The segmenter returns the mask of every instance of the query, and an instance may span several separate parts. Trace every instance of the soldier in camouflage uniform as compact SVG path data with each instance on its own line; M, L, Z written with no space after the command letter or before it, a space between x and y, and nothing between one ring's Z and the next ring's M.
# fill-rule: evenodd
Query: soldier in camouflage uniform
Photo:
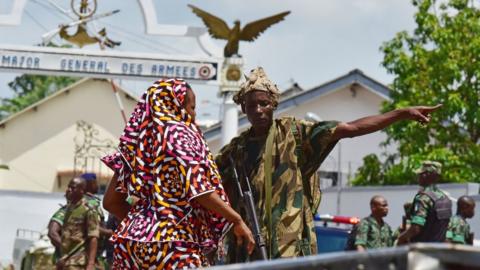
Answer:
M252 186L261 230L267 246L268 256L272 258L303 256L316 253L316 237L314 229L313 216L318 207L321 194L318 181L312 177L339 139L358 136L382 129L395 122L404 119L410 119L425 123L429 121L428 114L440 107L415 107L395 110L381 115L367 117L346 123L334 121L310 122L288 117L273 120L273 111L277 108L279 92L276 86L267 77L262 68L255 68L251 73L246 82L242 84L241 89L234 97L234 101L239 104L253 126L235 138L222 149L216 160L222 175L223 182L233 207L238 211L243 212L233 180L232 166L236 166L242 177L248 176ZM227 241L228 248L226 261L230 263L256 259L257 255L250 257L235 246L234 241L231 236ZM234 159L235 164L230 163L230 156Z
M457 214L451 218L448 227L446 235L447 241L452 243L473 245L473 233L471 233L469 224L467 223L466 219L474 217L475 201L471 197L467 196L461 196L457 202Z
M113 232L111 229L107 228L106 223L105 214L101 206L101 199L97 195L99 190L97 181L95 173L83 173L80 177L84 179L86 183L86 190L85 197L89 205L97 212L99 219L99 229L100 237L98 242L97 257L98 265L103 265L104 269L107 264L106 260L103 256L107 243Z
M80 176L80 177L84 179L86 183L86 188L85 197L91 206L95 208L101 220L103 221L105 216L101 207L101 199L95 195L98 193L98 185L95 173L85 173Z
M365 251L366 249L370 249L387 247L391 247L393 244L392 229L383 219L388 213L388 203L384 197L377 195L372 197L370 203L371 215L361 220L359 224L355 238L355 245L358 251Z
M57 269L63 269L68 270L81 269L94 270L95 266L98 240L99 236L99 218L97 212L88 203L84 197L86 184L84 178L75 178L70 181L67 191L70 202L66 209L63 227L62 227L61 250L61 257L57 264Z
M415 171L418 176L418 181L421 187L420 191L415 196L412 204L411 215L411 226L403 233L399 236L397 244L400 245L410 242L444 242L449 220L451 216L451 202L447 195L436 186L436 184L440 178L442 165L434 161L424 161L419 169Z

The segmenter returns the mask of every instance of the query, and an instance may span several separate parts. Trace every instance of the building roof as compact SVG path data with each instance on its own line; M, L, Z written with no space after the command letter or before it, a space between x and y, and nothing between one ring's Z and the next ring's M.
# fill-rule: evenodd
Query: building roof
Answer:
M305 91L297 82L293 82L291 86L285 90L283 90L280 94L280 100L282 100L295 95L304 91Z
M280 101L276 111L278 113L292 107L298 106L314 99L350 85L358 84L375 94L387 100L390 99L390 90L387 86L368 76L358 69L354 69L346 74L308 90L299 91L297 94L286 98ZM221 122L204 131L204 135L207 140L212 138L221 134ZM238 126L241 127L248 123L248 120L244 114L238 119Z
M76 88L77 86L85 83L92 80L104 81L110 84L110 81L106 79L83 78L68 86L51 94L46 97L27 107L11 115L0 121L0 127L6 125L6 123L17 117L22 114L30 110L34 110L37 107L48 101L57 97L64 93ZM128 98L132 98L134 100L139 100L136 96L124 89L115 84L116 89L120 92L125 94Z

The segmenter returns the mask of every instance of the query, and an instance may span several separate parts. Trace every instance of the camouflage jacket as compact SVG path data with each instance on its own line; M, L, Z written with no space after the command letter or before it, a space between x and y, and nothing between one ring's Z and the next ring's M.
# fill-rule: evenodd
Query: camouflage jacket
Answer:
M50 220L50 222L56 222L62 226L63 226L64 220L65 215L67 207L66 205L64 206L61 205L61 206L52 216Z
M87 193L84 195L89 205L94 208L94 209L98 214L98 216L101 224L105 222L105 216L101 206L101 199L93 194L89 193Z
M78 266L87 265L87 258L86 249L88 242L88 238L93 237L99 238L99 218L97 212L90 206L85 198L82 198L76 205L68 204L66 212L64 222L62 229L62 245L61 250L62 258L68 257L65 265Z
M330 121L314 123L287 118L275 119L276 127L275 139L272 154L272 177L271 204L272 226L271 239L268 238L267 222L265 204L265 180L264 167L266 138L253 138L251 129L244 132L234 139L222 149L216 159L222 178L223 183L233 207L244 216L244 211L239 199L239 193L233 177L232 165L229 160L230 155L235 162L235 166L242 179L246 173L251 183L262 234L267 244L267 252L271 258L288 257L316 254L316 237L314 229L313 216L320 202L321 194L316 172L322 162L337 142L332 141L332 134L338 122ZM247 260L254 260L255 258L248 258L243 249L237 249L232 236L227 239L227 263L239 262Z
M101 199L95 195L90 193L86 193L84 196L88 203L97 213L99 218L99 226L105 228L106 228L105 212L103 211ZM103 257L103 253L109 241L108 237L100 233L100 237L98 243L97 253L97 257L99 258Z
M456 216L452 216L449 222L448 229L446 234L446 238L450 241L454 243L463 244L467 244L467 239L469 239L470 235L470 227L466 220L461 216L459 215L454 215Z
M415 224L419 225L423 227L425 225L429 212L433 209L434 205L434 201L427 195L421 192L420 192L415 195L412 206L411 218L411 224ZM430 191L434 192L439 198L446 196L443 192L434 185L429 185L431 186L424 187L421 191L425 192Z
M444 242L445 240L448 223L451 216L451 202L447 195L444 193L434 185L428 185L419 191L414 198L411 211L411 223L421 227L420 233L410 239L411 242Z
M355 246L359 245L363 246L368 249L380 248L393 246L393 242L392 231L391 227L385 222L382 224L378 224L375 218L371 216L363 218L358 225L358 229L355 238Z

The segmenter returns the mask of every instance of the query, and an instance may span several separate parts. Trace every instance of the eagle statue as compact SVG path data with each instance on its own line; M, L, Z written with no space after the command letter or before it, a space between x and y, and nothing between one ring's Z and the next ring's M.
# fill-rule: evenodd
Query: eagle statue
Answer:
M196 7L192 5L188 5L196 15L202 19L207 28L210 35L214 38L227 40L227 43L224 49L224 57L230 57L234 55L238 55L239 45L239 41L254 41L263 32L272 25L281 21L291 12L289 11L283 12L272 16L248 23L241 29L240 21L236 20L232 29L230 29L226 22L218 17Z

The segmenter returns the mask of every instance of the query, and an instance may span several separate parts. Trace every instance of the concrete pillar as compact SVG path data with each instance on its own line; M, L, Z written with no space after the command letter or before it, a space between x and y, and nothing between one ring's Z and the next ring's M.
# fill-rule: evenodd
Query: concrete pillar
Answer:
M221 73L221 83L219 95L222 97L222 102L223 116L221 120L222 124L221 137L222 146L228 143L237 135L238 129L238 107L232 100L233 95L238 92L240 88L244 62L242 57L237 56L225 58Z

